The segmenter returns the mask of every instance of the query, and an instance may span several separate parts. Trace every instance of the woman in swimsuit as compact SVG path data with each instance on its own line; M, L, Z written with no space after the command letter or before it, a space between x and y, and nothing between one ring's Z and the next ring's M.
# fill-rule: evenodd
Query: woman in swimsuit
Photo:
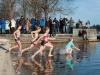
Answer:
M50 31L48 27L45 28L45 32L35 43L36 45L39 41L40 40L43 38L42 42L41 43L40 49L33 55L32 56L31 58L33 58L39 53L41 53L42 56L42 51L47 47L49 47L50 48L48 56L54 56L51 54L53 47L53 45L47 40L55 40L55 38L49 38L48 33L49 35L49 31Z
M5 52L7 53L9 52L13 49L19 47L19 51L21 52L22 44L21 46L20 37L20 32L21 26L19 26L15 32L14 30L14 34L13 32L15 39L16 45L12 47L8 48L10 49Z
M26 49L21 50L21 54L26 51L33 48L31 47L34 47L35 43L34 42L38 39L39 35L38 34L41 30L42 29L38 26L36 26L36 31L33 31L31 32L32 38L31 42L30 47L24 48Z

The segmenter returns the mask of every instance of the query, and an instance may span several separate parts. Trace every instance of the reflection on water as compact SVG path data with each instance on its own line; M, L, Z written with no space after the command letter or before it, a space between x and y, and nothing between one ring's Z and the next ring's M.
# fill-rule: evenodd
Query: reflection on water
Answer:
M32 58L31 62L25 61L25 58L21 57L19 59L15 61L14 59L13 61L13 65L15 69L16 75L25 75L23 72L25 71L21 71L23 70L21 69L26 67L30 70L31 70L30 74L31 72L31 75L48 75L53 71L52 60L50 57L41 57L37 59L39 60L33 59ZM25 67L22 67L23 66Z
M82 46L80 46L81 51L77 53L77 56L76 54L78 62L82 63L82 61L80 61L84 58L86 58L89 62L90 58L90 50L88 48L88 44L86 43L82 43Z
M65 49L64 48L65 44L54 44L54 48L53 52L54 56L50 58L51 57L47 57L47 54L49 50L48 51L48 47L45 51L44 49L43 56L37 55L35 59L30 60L29 56L30 57L37 49L37 48L34 49L23 53L23 57L18 57L18 53L17 50L13 50L11 53L11 57L12 57L13 64L16 74L17 75L99 75L100 73L100 69L99 64L100 66L100 59L99 61L100 57L100 43L98 42L94 42L92 43L75 43L75 46L81 49L79 50L81 51L74 50L72 55L66 55L62 53L62 54L58 52L62 52L60 51ZM28 46L29 45L24 45L24 48Z
M72 54L68 54L66 55L66 59L65 63L70 70L73 70L74 60L72 56Z

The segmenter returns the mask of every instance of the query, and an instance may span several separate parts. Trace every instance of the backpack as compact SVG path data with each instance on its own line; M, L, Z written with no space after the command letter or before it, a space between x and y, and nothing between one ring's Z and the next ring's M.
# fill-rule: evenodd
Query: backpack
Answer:
M80 30L79 29L78 36L81 37L82 35L82 34Z

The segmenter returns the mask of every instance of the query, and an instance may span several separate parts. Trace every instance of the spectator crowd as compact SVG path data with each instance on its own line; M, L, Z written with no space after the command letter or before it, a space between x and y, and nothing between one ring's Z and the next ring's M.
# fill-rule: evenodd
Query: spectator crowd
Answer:
M77 29L85 27L88 28L90 28L90 21L88 20L85 24L85 26L80 19L76 22L76 25L73 19L72 20L72 16L68 21L68 18L65 16L64 18L60 18L60 20L57 20L55 17L52 21L51 17L47 18L46 20L43 18L37 19L36 17L30 18L32 19L28 18L26 19L22 16L21 15L20 19L15 20L13 17L11 20L10 20L2 18L0 21L0 34L12 34L20 24L22 26L21 31L22 34L26 34L30 33L30 32L35 30L35 25L37 25L41 27L41 32L40 32L42 35L44 27L49 27L50 29L50 36L57 36L55 35L59 33L62 34L72 34L73 32L73 28L77 28ZM77 26L74 26L75 25Z

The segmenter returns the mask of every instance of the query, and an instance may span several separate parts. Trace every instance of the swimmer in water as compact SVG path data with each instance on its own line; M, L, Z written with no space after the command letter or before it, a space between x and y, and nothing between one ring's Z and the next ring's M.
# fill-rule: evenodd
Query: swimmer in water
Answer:
M66 49L66 54L72 54L72 52L74 48L78 50L79 51L81 50L75 46L74 47L73 38L70 38L68 43L67 43L65 47Z

